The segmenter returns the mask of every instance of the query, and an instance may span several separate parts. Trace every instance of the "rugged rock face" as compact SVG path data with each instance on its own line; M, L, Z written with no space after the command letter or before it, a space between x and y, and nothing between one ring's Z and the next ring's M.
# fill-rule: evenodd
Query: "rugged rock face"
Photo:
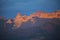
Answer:
M11 24L13 22L9 19L6 23Z
M18 12L16 16L14 19L14 27L15 27L19 28L23 22L26 22L30 20L32 23L35 23L35 21L34 17L43 18L49 18L47 19L51 18L50 19L56 18L60 18L60 10L58 11L53 12L49 13L43 12L38 11L34 13L29 16L21 16L20 12L19 14Z

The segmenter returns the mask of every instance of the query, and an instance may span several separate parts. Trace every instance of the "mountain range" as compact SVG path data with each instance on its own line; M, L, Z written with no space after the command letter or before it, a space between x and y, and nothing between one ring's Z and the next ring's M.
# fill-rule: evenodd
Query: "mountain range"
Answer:
M60 39L60 11L58 10L59 11L51 12L52 13L42 12L38 11L28 16L25 15L23 16L18 12L15 18L12 19L8 19L0 16L0 33L1 31L0 36L1 38L0 39L5 40L56 40Z

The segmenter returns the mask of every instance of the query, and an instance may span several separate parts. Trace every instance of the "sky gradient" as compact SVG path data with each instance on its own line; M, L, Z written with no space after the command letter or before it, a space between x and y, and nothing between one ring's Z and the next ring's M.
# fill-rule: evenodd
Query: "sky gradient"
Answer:
M14 18L16 16L17 12L20 12L22 16L23 15L29 15L34 12L38 10L42 11L43 12L52 12L53 11L60 10L60 0L0 0L0 16L6 17L9 18Z

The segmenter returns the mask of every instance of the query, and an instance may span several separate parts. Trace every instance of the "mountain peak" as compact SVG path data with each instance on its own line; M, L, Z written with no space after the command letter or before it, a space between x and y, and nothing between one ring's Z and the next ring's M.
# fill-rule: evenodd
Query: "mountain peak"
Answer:
M9 19L6 23L11 24L13 22Z
M16 18L20 18L21 16L22 15L18 12L16 16Z
M13 28L16 27L14 28L19 28L20 27L22 23L30 21L33 23L31 24L35 23L35 19L36 17L41 18L46 18L51 19L56 18L60 18L60 10L57 11L49 13L37 11L34 13L28 16L24 15L26 16L20 16L22 15L18 12L16 16L17 17L15 17L13 22L14 22ZM7 23L11 24L12 23L11 20L8 20Z

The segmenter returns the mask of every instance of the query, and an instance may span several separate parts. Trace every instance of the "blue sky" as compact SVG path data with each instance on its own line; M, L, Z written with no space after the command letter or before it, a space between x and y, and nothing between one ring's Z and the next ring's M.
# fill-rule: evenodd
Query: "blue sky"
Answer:
M0 16L6 17L9 18L14 18L16 16L17 12L20 12L22 16L23 15L29 15L34 12L38 10L45 12L50 12L58 10L60 10L60 0L0 0Z

